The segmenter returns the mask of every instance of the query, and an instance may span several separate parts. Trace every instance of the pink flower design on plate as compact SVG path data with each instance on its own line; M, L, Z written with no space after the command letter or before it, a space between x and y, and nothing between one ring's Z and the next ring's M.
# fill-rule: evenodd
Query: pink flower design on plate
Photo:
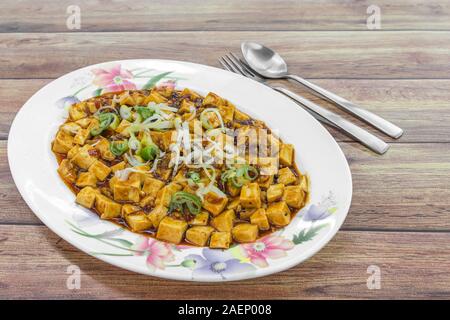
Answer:
M144 255L147 257L146 261L148 268L152 269L164 269L166 264L175 260L175 256L172 252L172 245L150 238L144 237L140 237L136 242L136 243L133 247L134 250L141 251L136 253L136 255Z
M93 84L103 89L102 92L113 92L127 90L132 90L136 89L135 84L128 79L133 79L133 74L129 71L125 69L122 69L120 64L117 64L108 69L97 68L92 70L92 72L95 76Z
M253 243L247 244L242 244L241 247L245 256L250 259L252 263L260 267L267 267L268 265L267 258L276 259L283 257L287 255L286 251L291 249L294 247L294 243L290 240L284 238L280 236L273 235L269 235Z

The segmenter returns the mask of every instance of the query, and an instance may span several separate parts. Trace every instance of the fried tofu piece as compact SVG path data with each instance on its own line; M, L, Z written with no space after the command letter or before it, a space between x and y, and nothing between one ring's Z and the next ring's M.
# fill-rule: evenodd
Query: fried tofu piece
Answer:
M281 202L277 202L270 204L266 210L266 213L270 223L277 226L285 226L289 224L291 218L291 214L290 210L288 206L285 201L279 201Z
M231 241L231 233L229 232L213 232L210 237L210 242L209 247L215 249L225 249L229 248Z
M95 207L96 209L100 214L101 219L110 219L118 217L121 215L121 204L118 203L109 198L104 195L98 193L96 194L95 203Z
M257 183L250 183L245 185L244 185L241 190L240 197L240 202L243 208L257 208L261 207L261 194L259 186Z
M97 179L95 175L93 173L89 172L81 172L78 176L78 177L76 181L76 185L79 187L83 187L90 186L95 187L97 183Z
M60 130L57 134L54 141L52 146L52 150L57 153L62 153L64 154L71 150L74 145L74 137L70 134L62 130Z
M141 212L126 214L125 219L127 223L130 227L132 231L137 232L143 231L148 229L152 227L152 223L145 213L141 211Z
M159 190L163 188L165 183L157 179L149 177L145 177L142 189L142 191L146 193L146 195L150 196L154 199L156 199Z
M273 183L274 179L274 175L260 175L257 180L257 182L261 189L268 189Z
M98 180L103 181L107 178L111 171L111 168L106 165L102 162L98 160L97 160L89 167L88 171L95 175Z
M226 105L219 105L218 108L221 115L224 123L228 123L232 122L234 117L235 107L232 105L224 106Z
M136 203L140 201L140 192L139 188L122 181L118 181L114 183L113 191L114 195L114 200L117 201L130 201Z
M131 126L131 122L127 121L126 119L122 119L118 126L115 130L116 132L121 134L122 136L129 137L130 135L129 131L126 129Z
M227 181L226 185L227 191L230 195L234 197L239 195L241 191L241 187L236 187L231 181Z
M62 160L57 170L61 177L65 180L69 182L73 183L76 181L77 177L77 171L75 167L73 165L68 159L63 159L65 160Z
M234 115L234 119L238 121L243 121L248 120L251 118L246 114L237 109L235 109Z
M158 228L160 221L166 216L168 212L168 208L162 205L157 205L148 215L149 219L151 220L152 224L155 228Z
M270 228L268 217L267 217L265 209L261 208L259 208L250 216L250 220L251 224L256 225L258 226L259 230L269 230Z
M294 154L294 148L292 144L285 144L283 143L280 148L279 155L279 160L281 164L282 165L287 166L291 166L293 162Z
M206 226L208 223L209 218L209 214L207 211L203 211L198 214L194 216L194 218L189 221L189 224L195 226Z
M80 146L79 145L75 145L68 151L67 156L68 159L72 159L78 152L80 150Z
M225 104L225 102L221 97L216 94L212 92L209 92L205 98L204 97L202 105L205 106L211 106L209 105L218 106Z
M81 127L78 123L74 122L65 122L60 128L60 130L62 130L66 133L72 135L76 135L79 131L81 128Z
M182 240L185 232L188 226L187 222L169 217L164 217L159 224L158 229L156 236L157 239L164 240L176 244L180 243Z
M285 201L286 202L288 206L299 209L303 206L304 199L305 197L305 193L300 185L295 185L297 186L287 186L284 191L283 197L283 201Z
M99 192L88 185L87 187L85 187L79 191L76 197L76 203L77 203L89 209L91 209L95 203L96 195Z
M88 116L85 102L80 102L70 106L69 111L69 115L71 120L76 121L80 119L84 118Z
M236 211L240 210L241 206L240 205L239 197L235 198L230 201L229 202L226 208L228 209L232 209Z
M296 177L290 168L286 167L284 168L283 168L278 171L278 183L281 183L285 185L286 186L293 183L297 181Z
M234 210L227 210L215 217L211 220L211 224L213 227L219 231L223 231L230 232L233 227L233 223L235 218L235 214Z
M214 230L214 228L209 226L196 226L189 228L186 232L186 240L191 243L198 246L205 246L210 237L211 234Z
M95 147L100 153L101 158L108 161L111 161L115 159L115 155L111 152L110 147L110 143L106 138L102 137L101 137L99 143L98 141L95 145Z
M84 145L86 141L90 136L90 130L86 129L80 129L76 135L75 135L74 139L74 143L78 144L79 145Z
M204 196L204 200L202 205L204 209L208 210L213 216L216 216L220 214L224 209L227 204L228 200L228 198L226 197L222 197L213 192L207 192L209 193Z
M249 220L251 216L257 209L247 209L243 210L239 212L239 216L241 220Z
M155 202L156 205L160 204L166 207L168 207L170 203L172 195L176 192L181 190L181 186L175 183L170 183L162 188L157 192L157 196Z
M112 172L114 173L120 170L121 170L125 169L126 165L126 162L124 161L122 161L110 167Z
M145 106L146 105L151 102L155 102L156 104L163 103L167 102L167 99L158 92L156 90L152 90L149 96L147 96L144 102Z
M258 235L258 226L253 224L247 223L243 223L236 225L232 230L232 236L235 241L242 243L246 243L253 242L257 239Z
M270 186L267 190L266 196L268 202L274 202L280 200L283 195L284 189L284 185L280 183L279 184L275 184Z
M123 204L121 210L121 216L124 217L129 214L134 213L136 213L141 210L139 206L134 205L130 204Z
M91 118L83 118L78 120L74 123L78 124L81 128L87 128L91 122Z
M79 167L83 169L87 169L97 160L95 156L91 156L91 152L95 149L91 146L89 145L84 145L84 146L80 148L79 152L70 160Z
M179 107L178 112L180 114L187 113L191 112L191 108L194 108L195 106L193 102L186 99L183 99L180 105L180 109Z
M275 157L259 157L257 160L258 164L260 168L260 177L267 176L269 176L277 174L278 170L278 165L279 163L277 158Z

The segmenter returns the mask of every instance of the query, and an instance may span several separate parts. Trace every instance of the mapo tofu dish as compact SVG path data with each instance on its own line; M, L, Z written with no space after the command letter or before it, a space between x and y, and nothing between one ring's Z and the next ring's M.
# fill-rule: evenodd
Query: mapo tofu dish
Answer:
M101 219L110 220L132 231L175 244L181 243L212 248L225 249L236 243L248 243L289 224L292 219L308 200L309 185L307 176L300 173L295 164L293 145L285 143L261 121L254 119L238 109L229 101L213 93L203 96L189 89L179 90L168 87L156 87L150 90L133 90L103 94L71 105L67 121L61 125L52 143L52 149L59 163L58 174L76 195L76 203L95 212Z

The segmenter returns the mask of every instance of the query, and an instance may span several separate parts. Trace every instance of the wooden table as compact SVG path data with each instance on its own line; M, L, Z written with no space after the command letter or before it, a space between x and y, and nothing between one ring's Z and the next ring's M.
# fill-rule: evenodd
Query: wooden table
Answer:
M152 299L249 298L259 299L338 298L450 298L450 6L449 0L305 1L202 1L147 1L27 1L1 0L0 5L0 257L0 298L148 298ZM405 135L398 141L386 139L393 146L385 156L375 155L340 133L330 129L346 155L352 170L354 193L352 205L345 224L333 240L313 258L287 271L255 280L216 284L205 284L169 281L135 274L101 262L76 249L53 233L36 218L18 193L7 164L7 140L10 125L17 111L34 92L55 78L82 66L115 59L148 58L163 58L189 61L218 66L218 57L229 51L237 52L242 39L260 41L280 51L287 60L292 71L373 111L404 128ZM74 4L81 7L81 30L68 30L66 26L66 7ZM68 265L78 265L82 272L81 290L68 290L66 285ZM367 30L367 7L376 3L381 9L381 30ZM367 288L368 268L373 264L381 269L381 289ZM310 96L297 86L289 85L298 92Z

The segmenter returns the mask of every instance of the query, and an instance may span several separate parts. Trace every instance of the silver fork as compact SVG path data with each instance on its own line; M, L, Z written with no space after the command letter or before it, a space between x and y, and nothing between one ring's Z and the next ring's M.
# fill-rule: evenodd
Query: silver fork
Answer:
M331 125L343 131L370 149L379 154L384 154L389 149L389 145L369 132L338 115L291 91L282 87L272 85L266 82L266 80L255 74L245 63L232 53L219 58L219 61L226 70L239 74L265 85L272 89L281 93L287 96L304 107L308 111L321 121Z

